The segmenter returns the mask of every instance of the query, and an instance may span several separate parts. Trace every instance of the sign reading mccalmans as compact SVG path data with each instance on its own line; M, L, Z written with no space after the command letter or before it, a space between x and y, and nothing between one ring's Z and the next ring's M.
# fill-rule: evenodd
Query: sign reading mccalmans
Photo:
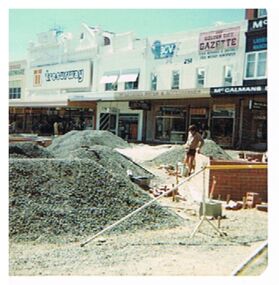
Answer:
M235 95L266 95L267 93L267 86L259 85L257 86L241 86L221 87L214 87L210 88L210 95L213 96L230 95L228 96Z

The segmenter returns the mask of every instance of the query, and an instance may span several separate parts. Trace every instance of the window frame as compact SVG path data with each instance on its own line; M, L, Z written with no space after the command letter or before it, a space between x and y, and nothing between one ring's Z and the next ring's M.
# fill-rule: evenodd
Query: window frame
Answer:
M257 17L260 18L267 17L267 9L258 9L257 12ZM261 13L262 11L263 13L264 14Z
M223 74L223 85L226 86L232 86L233 84L233 77L232 75L233 65L227 64L229 65L224 65ZM227 74L226 75L227 71L227 68L230 68L231 70L231 75L230 77L226 76ZM226 81L227 78L231 78L231 82Z
M137 90L139 87L139 80L140 74L138 74L138 76L136 80L137 81L130 81L124 82L124 90Z
M157 89L158 75L154 73L151 73L151 91L156 91Z
M264 51L250 52L246 54L245 62L244 79L247 80L263 79L267 78L267 50L262 50ZM259 66L258 68L259 60L259 54L263 54L264 53L266 54L265 67L265 74L262 76L257 76L258 72ZM248 58L251 55L255 55L254 68L253 72L253 76L251 77L247 77Z
M21 99L21 87L9 87L9 98L10 100L15 99Z
M206 68L204 67L198 67L196 70L196 84L197 88L203 88L205 87L206 79ZM200 84L199 81L201 79L197 78L199 77L199 71L202 70L204 71L203 84Z
M173 90L180 89L180 71L178 70L174 70L173 69L172 74L171 89ZM178 76L178 78L175 78L175 76Z

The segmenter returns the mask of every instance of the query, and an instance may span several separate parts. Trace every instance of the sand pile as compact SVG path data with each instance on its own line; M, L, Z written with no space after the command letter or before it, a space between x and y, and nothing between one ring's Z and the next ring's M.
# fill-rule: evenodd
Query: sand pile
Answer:
M69 132L62 136L55 138L50 146L46 148L51 152L57 157L67 157L69 151L72 151L84 146L91 147L89 146L100 145L106 146L112 148L124 148L129 147L129 144L121 138L115 135L108 131L93 130L89 130L79 131L74 130L74 131Z

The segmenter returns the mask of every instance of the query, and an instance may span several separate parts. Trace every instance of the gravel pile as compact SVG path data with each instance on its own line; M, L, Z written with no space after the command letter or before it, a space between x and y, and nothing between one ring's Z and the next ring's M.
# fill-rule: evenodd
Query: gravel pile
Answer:
M30 142L25 142L23 143L13 143L9 144L9 157L12 158L52 158L53 156L48 150L43 147L42 147Z
M108 131L93 130L89 130L79 131L74 130L74 131L69 132L62 136L55 138L50 146L46 148L51 152L57 157L67 157L70 150L71 151L77 149L83 146L88 146L88 147L96 145L102 145L107 146L113 148L124 148L129 147L129 144L121 138L115 135Z
M185 154L185 150L184 146L178 145L180 146L174 146L168 151L158 156L154 159L151 161L156 165L167 164L176 165L178 161L179 162L182 162L184 158ZM212 158L218 160L232 160L232 158L219 146L213 141L211 140L205 140L205 142L202 148L201 149L201 154Z
M101 165L107 169L105 170L111 171L112 173L116 172L122 176L127 176L127 170L130 170L134 176L147 176L152 177L151 173L146 170L125 157L118 152L107 146L96 145L89 148L81 148L68 152L68 158L73 159L86 159L93 160Z
M72 237L90 235L96 233L139 207L151 199L149 195L130 181L128 177L108 170L99 163L89 159L27 159L10 159L9 164L9 198L9 235L17 240L34 240L38 238L49 241L58 239L62 236ZM116 232L125 230L148 229L170 227L180 225L181 221L176 215L155 203L116 227Z
M201 154L205 155L206 156L211 157L216 160L232 160L232 157L218 145L212 140L205 140L204 146L201 149Z

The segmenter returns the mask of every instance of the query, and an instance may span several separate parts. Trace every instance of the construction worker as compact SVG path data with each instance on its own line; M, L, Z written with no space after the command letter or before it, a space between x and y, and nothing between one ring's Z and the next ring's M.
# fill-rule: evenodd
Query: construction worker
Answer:
M200 148L203 146L204 142L203 138L202 137L198 131L196 126L194 125L190 125L188 131L188 136L187 140L185 144L185 157L184 162L186 166L188 169L188 175L190 176L192 171L192 169L194 173L195 158L196 152L200 153Z

